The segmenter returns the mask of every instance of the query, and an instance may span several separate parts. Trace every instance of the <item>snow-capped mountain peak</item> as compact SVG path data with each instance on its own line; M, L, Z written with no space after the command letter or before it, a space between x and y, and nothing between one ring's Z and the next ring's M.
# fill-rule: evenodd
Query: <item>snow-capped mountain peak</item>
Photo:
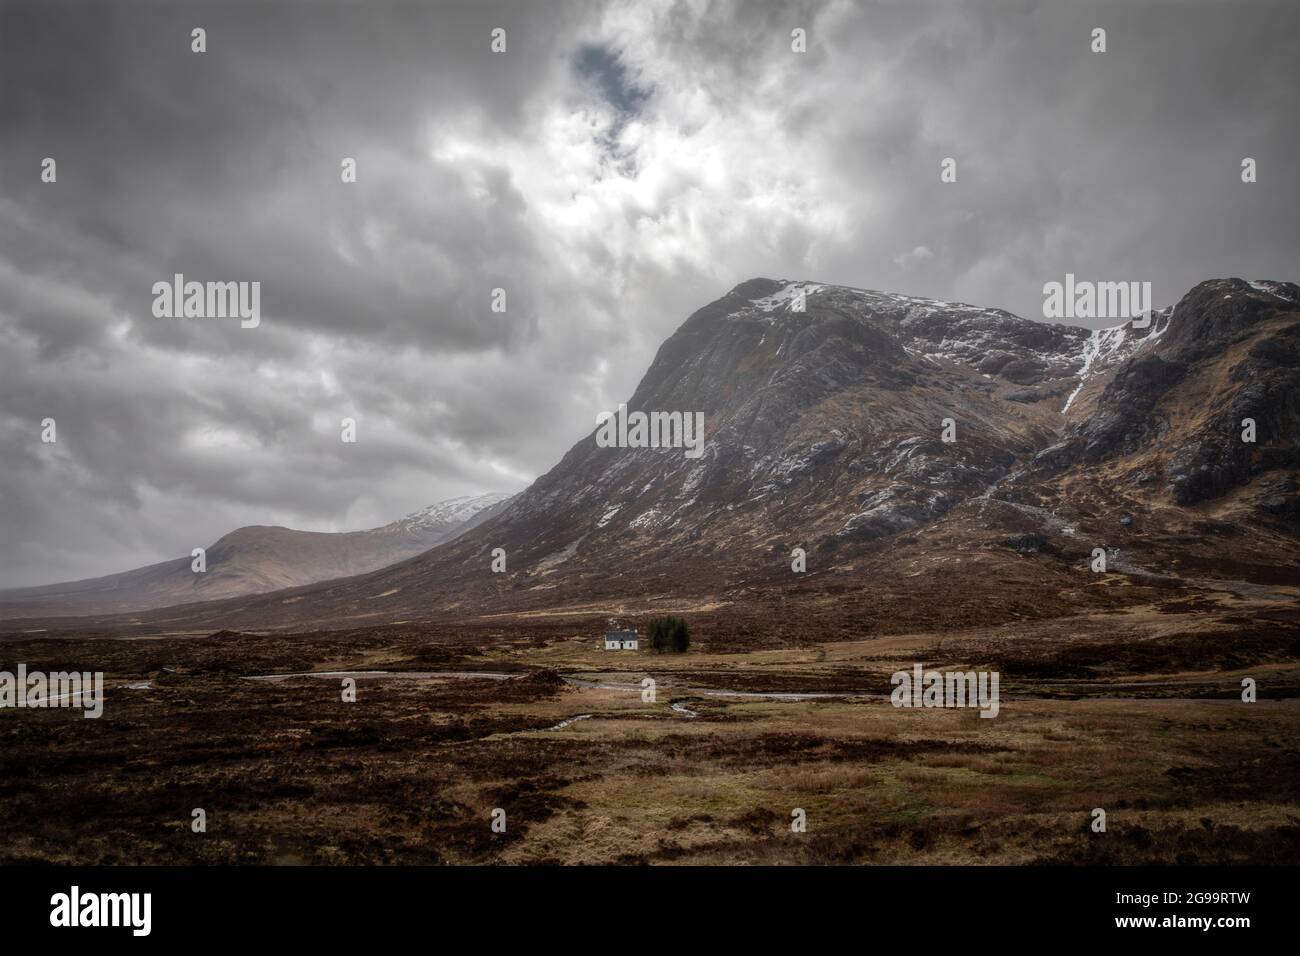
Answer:
M451 525L458 525L468 521L484 510L507 500L511 495L493 492L479 495L455 497L429 506L405 516L393 523L404 530L413 531L442 528Z
M774 292L751 300L753 307L764 313L771 313L786 306L793 312L795 299L802 292L806 301L807 297L824 287L823 284L798 281L787 281L781 283L781 287Z

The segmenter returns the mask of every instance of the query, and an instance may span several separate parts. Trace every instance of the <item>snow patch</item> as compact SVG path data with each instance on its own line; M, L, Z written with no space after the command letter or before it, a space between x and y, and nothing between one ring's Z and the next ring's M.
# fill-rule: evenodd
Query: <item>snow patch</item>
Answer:
M1282 294L1280 290L1281 286L1276 282L1261 280L1247 282L1251 288L1257 291L1271 295L1284 301L1292 302L1296 301Z
M800 291L804 291L805 299L824 287L823 284L800 282L788 282L778 291L762 298L751 300L752 306L765 313L771 313L783 307L789 306Z
M496 493L489 493L475 496L463 496L446 500L427 507L404 517L393 524L409 530L419 530L443 527L462 523L469 520L481 511L507 499L511 495Z
M654 527L663 520L662 514L656 509L653 508L640 515L631 522L629 527L639 529L648 529Z
M1128 357L1148 343L1158 340L1166 329L1153 330L1144 340L1130 339L1129 335L1131 322L1123 325L1093 331L1084 344L1082 355L1082 367L1079 373L1079 384L1067 399L1062 409L1062 414L1067 413L1079 393L1091 378L1095 367L1104 361ZM1130 344L1126 353L1126 342Z

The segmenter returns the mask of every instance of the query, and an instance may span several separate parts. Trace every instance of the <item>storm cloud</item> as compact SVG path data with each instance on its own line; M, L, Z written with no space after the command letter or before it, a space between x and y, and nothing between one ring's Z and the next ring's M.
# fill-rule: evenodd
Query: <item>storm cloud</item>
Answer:
M631 392L659 345L689 313L749 277L802 278L994 306L1041 318L1043 283L1065 277L1151 281L1158 307L1210 276L1295 280L1300 247L1296 176L1300 12L1292 3L582 3L109 3L0 3L0 588L97 575L184 554L245 523L339 531L374 526L451 495L522 489ZM178 273L199 281L261 281L262 324L153 317L151 286ZM1258 161L1258 183L1241 183L1242 157ZM339 441L341 418L357 420L358 442ZM40 442L42 419L57 420L57 443ZM956 159L957 182L940 183L941 160ZM1107 29L1107 52L1090 52L1093 28ZM357 182L340 181L343 158L356 159ZM791 51L792 29L807 31L807 53ZM191 52L193 28L206 30L207 52ZM57 160L57 182L41 181L44 158ZM492 29L506 30L506 52L491 52ZM507 310L492 311L493 289L506 290Z

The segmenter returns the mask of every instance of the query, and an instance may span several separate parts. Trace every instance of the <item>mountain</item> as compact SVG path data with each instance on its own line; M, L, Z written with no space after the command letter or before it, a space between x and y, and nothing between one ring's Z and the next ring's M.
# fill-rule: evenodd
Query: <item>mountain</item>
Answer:
M134 611L263 592L367 572L408 558L457 537L498 513L510 496L492 493L451 499L428 507L382 527L355 532L335 533L305 532L282 527L246 526L229 533L206 549L206 572L194 573L190 556L103 577L38 587L0 590L0 619L40 616L82 615Z
M483 495L457 497L426 507L374 531L432 538L436 546L474 527L498 513L511 496L498 493L488 493Z
M627 405L630 412L701 412L706 441L698 459L681 448L601 448L594 431L496 516L441 548L368 574L280 592L141 615L148 628L349 626L510 613L618 615L666 610L722 615L722 626L797 640L959 626L994 625L1151 603L1168 587L1210 589L1233 595L1300 586L1297 474L1300 463L1300 286L1219 278L1201 283L1141 329L1130 323L1100 332L1024 319L1000 310L816 283L752 279L691 315L661 348ZM1096 548L1109 557L1107 574L1089 569ZM794 548L806 550L807 573L791 571ZM495 548L506 551L506 573L490 570ZM1241 441L1245 417L1256 420L1256 442Z

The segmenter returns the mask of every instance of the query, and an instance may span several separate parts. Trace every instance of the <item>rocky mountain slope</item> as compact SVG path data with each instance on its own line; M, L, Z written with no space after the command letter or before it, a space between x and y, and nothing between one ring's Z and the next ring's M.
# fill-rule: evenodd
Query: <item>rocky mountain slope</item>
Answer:
M663 345L627 405L630 411L704 413L706 443L698 459L676 447L600 447L593 433L490 521L440 548L380 571L305 588L140 616L139 624L155 629L346 626L511 613L610 613L727 608L789 638L998 623L1124 606L1168 586L1293 589L1300 584L1296 486L1300 421L1300 286L1226 279L1203 282L1140 330L1131 324L1099 332L1018 318L1003 311L813 283L753 279L696 312ZM1091 571L1090 558L1099 547L1111 558L1107 573ZM1241 419L1257 421L1257 441L1243 443ZM795 547L807 552L805 574L790 568ZM508 556L504 574L490 569L497 547Z
M455 538L496 514L509 497L496 493L450 499L376 529L342 533L305 532L282 527L248 526L230 532L206 549L206 572L194 573L190 556L108 576L58 584L0 591L0 619L39 616L56 616L133 611L269 591L359 574L395 563Z

